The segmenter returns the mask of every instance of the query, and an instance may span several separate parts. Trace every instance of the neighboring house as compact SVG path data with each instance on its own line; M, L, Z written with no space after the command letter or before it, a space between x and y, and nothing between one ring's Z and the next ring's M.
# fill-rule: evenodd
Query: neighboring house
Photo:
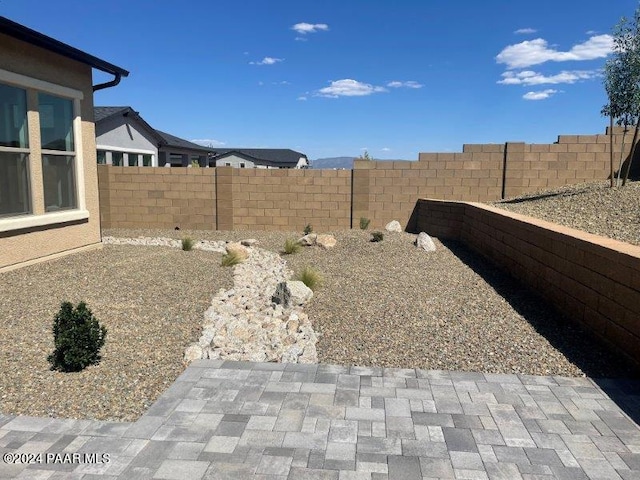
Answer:
M96 127L97 163L118 166L189 166L195 161L201 166L207 166L207 159L210 149L153 128L135 111L129 106L94 107L94 114Z
M95 135L93 119L93 91L117 85L122 77L129 75L126 70L0 16L0 271L101 245ZM114 76L114 80L98 85L92 85L92 67Z
M211 148L212 156L209 161L211 165L214 161L216 166L232 166L238 168L309 168L309 161L305 154L289 149L259 149L237 148Z

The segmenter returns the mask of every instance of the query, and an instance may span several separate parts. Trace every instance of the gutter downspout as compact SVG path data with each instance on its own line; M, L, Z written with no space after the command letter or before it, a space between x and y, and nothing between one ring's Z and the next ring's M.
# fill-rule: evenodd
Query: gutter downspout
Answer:
M99 90L108 88L113 87L119 84L121 80L122 76L122 74L118 72L114 72L115 78L111 81L99 84L93 86L93 92L95 92Z

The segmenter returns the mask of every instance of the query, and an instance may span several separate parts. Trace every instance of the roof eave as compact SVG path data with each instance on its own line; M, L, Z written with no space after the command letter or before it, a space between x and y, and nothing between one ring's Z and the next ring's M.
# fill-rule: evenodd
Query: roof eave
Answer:
M90 66L106 73L114 75L114 80L94 86L94 91L99 89L117 85L122 77L127 77L130 73L124 69L92 55L24 26L10 20L0 15L0 32L25 42Z

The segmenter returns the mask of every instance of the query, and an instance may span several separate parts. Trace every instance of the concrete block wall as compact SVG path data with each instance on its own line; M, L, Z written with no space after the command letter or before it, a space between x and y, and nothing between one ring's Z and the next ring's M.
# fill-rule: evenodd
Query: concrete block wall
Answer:
M183 229L213 230L216 224L216 190L214 170L200 168L119 167L98 165L98 185L100 197L100 211L102 228L129 228L172 229L177 226Z
M353 170L244 169L225 167L211 169L123 167L99 166L102 227L190 228L228 230L299 230L309 223L318 231L358 227L361 216L371 220L370 228L382 228L392 220L397 220L406 228L412 231L418 198L484 202L489 202L534 191L609 177L609 134L597 135L561 135L554 144L526 144L520 141L501 144L464 144L462 153L419 153L419 161L355 161ZM614 128L613 133L616 168L620 151L625 158L629 154L632 132L628 133L623 144L622 129Z
M640 366L640 246L635 246L480 204L424 199L417 202L416 228L441 238L448 238L460 240L538 292L560 310Z
M228 167L217 167L218 175L218 184L219 230L277 230L302 231L307 224L311 224L315 231L346 229L351 228L351 172L347 170L256 169L243 169ZM221 207L224 202L224 211Z
M462 153L420 153L418 162L386 161L354 161L354 223L361 215L371 219L371 228L381 228L394 218L411 230L416 202L420 197L465 201L489 202L559 186L610 178L610 138L608 130L604 135L561 135L554 144L527 144L523 142L508 142L504 144L464 144ZM613 131L613 147L616 172L621 151L625 160L629 154L633 132L629 130L623 140L623 128L615 127Z

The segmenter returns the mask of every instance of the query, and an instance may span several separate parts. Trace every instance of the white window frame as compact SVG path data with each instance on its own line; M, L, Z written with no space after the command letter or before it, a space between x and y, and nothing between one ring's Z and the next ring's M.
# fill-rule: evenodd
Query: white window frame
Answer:
M129 155L129 153L141 155L152 155L152 160L151 167L158 167L158 162L156 152L152 150L138 149L125 148L100 144L96 146L96 150L104 150L108 154L106 157L106 165L112 165L111 152L117 152L125 154ZM128 166L128 156L126 157L123 156L123 166ZM137 166L141 167L143 161L141 156L138 160L138 164Z
M0 69L0 82L8 85L26 90L45 93L72 100L74 117L73 121L74 145L74 159L76 198L77 208L58 212L47 212L36 214L32 212L38 209L34 203L33 180L34 170L33 165L38 163L42 164L42 153L48 153L38 145L40 125L29 125L29 192L31 196L31 205L32 213L0 219L0 232L6 232L19 229L24 229L87 219L91 216L86 208L83 149L82 136L81 101L85 98L82 91L5 70ZM41 152L38 156L33 154L34 150ZM38 132L38 139L32 132ZM40 167L37 171L42 171ZM44 209L44 204L40 206Z

